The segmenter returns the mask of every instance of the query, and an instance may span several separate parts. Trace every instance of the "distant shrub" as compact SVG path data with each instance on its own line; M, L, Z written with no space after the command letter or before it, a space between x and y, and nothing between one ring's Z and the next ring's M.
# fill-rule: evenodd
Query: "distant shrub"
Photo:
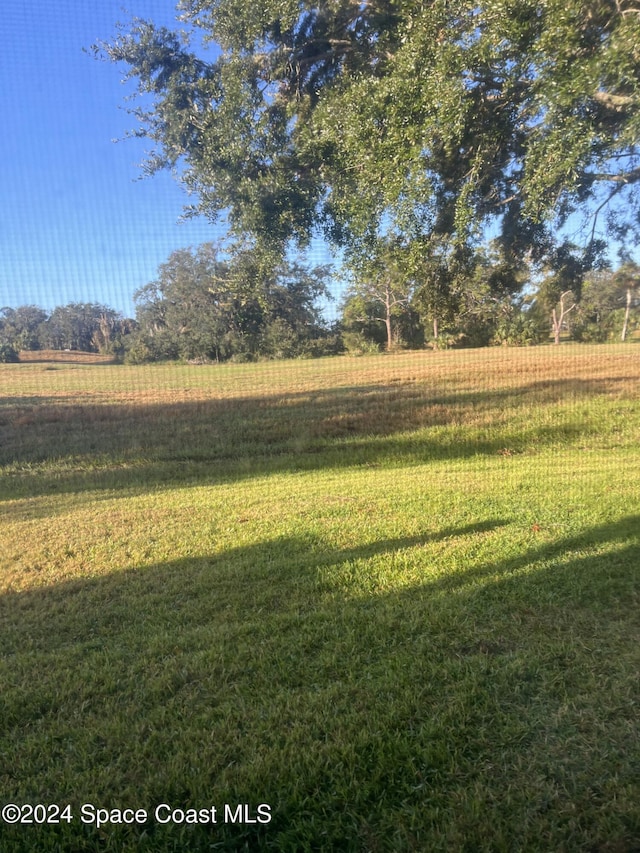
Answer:
M254 362L256 359L255 355L249 352L239 352L234 354L229 358L229 362L241 364Z
M490 343L494 345L519 346L529 346L543 342L548 336L548 322L529 312L520 311L503 315L497 323Z
M362 355L380 353L380 345L366 337L362 332L356 331L345 331L342 336L344 346L348 354L353 355Z
M314 358L337 355L344 351L344 347L342 337L336 334L318 338L308 339L301 344L299 356L305 358Z
M427 345L434 350L439 351L449 350L458 346L460 341L460 336L446 330L441 329L437 338L431 338Z
M12 345L8 343L0 344L0 363L16 363L20 361L17 349Z
M296 358L300 353L300 338L295 329L283 318L277 318L263 328L260 343L260 353L268 358L279 359Z
M132 365L147 363L154 360L154 355L150 349L141 338L136 338L125 352L124 359L124 363Z
M614 332L610 323L584 322L578 320L574 325L572 330L574 340L586 343L602 343L614 339Z
M186 359L186 363L193 366L197 366L210 365L214 363L212 359L206 356L197 356L199 357L190 358Z
M490 342L492 331L491 325L483 317L470 317L460 332L454 336L444 333L441 337L450 341L449 348L477 348L487 346Z

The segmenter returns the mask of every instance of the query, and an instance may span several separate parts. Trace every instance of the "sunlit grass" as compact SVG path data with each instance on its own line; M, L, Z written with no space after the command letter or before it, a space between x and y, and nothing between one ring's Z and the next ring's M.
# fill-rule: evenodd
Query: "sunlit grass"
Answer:
M269 803L274 818L267 824L84 826L78 821L48 827L0 827L0 848L15 851L256 849L632 851L640 833L637 763L638 567L640 556L640 430L637 357L634 346L429 354L219 367L67 365L45 372L40 363L0 368L2 560L1 788L5 802L93 803L108 808Z

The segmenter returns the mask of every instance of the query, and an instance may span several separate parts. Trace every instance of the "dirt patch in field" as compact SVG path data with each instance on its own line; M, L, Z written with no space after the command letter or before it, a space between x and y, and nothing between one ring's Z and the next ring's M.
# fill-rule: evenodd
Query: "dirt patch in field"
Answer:
M20 362L25 363L51 363L74 364L112 364L116 363L112 356L73 350L68 351L44 350L37 351L21 351L19 355Z

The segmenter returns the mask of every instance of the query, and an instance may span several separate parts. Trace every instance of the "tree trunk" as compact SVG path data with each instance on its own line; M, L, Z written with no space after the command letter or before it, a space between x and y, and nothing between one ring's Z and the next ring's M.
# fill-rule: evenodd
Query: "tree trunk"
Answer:
M561 294L559 302L560 311L559 316L555 308L552 310L552 326L554 334L554 344L559 346L562 326L566 315L576 307L576 302L573 303L570 308L566 309L564 300L572 291L566 291Z
M387 334L387 342L386 347L387 351L391 351L393 344L391 314L391 294L389 285L387 285L385 291L385 322Z
M554 336L554 344L559 345L560 341L561 323L557 316L555 307L552 313L552 325Z
M434 340L438 340L438 318L434 316L433 323L433 334Z
M627 334L631 302L631 288L628 287L626 291L626 306L624 319L621 337L622 342L625 342Z

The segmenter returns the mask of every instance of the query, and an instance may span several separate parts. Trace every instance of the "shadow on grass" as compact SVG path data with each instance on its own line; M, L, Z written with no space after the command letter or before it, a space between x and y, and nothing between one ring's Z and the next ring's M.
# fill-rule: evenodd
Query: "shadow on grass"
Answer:
M223 850L550 850L631 851L640 831L636 751L640 516L635 515L523 553L444 576L429 564L428 547L436 540L492 535L503 523L492 518L474 525L335 551L308 537L272 540L207 558L181 560L0 598L5 657L2 788L8 801L94 803L108 806L152 808L162 802L183 808L228 803L271 804L273 817L269 825L162 826L152 820L143 827L83 826L0 828L11 850L64 850L190 851ZM404 588L398 570L408 558L424 567L424 582Z
M517 452L558 443L572 443L601 429L601 424L590 424L581 411L546 425L539 416L542 410L616 392L631 380L619 376L594 380L558 380L530 383L513 388L443 393L416 383L373 385L270 396L161 404L120 404L62 403L55 398L17 398L0 409L0 461L18 469L0 485L0 499L101 489L142 491L166 483L216 483L284 471L390 463L398 465ZM28 469L44 464L32 477Z

